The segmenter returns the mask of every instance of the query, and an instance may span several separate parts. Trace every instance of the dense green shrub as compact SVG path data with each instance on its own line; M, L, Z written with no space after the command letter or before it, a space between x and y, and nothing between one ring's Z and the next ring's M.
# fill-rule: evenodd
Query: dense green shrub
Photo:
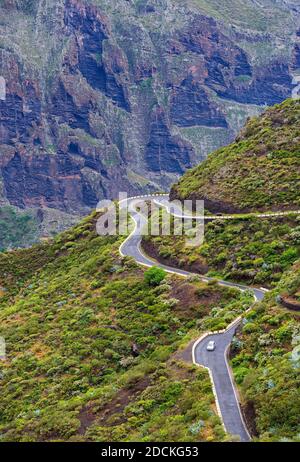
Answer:
M157 286L164 280L166 276L166 272L162 269L154 266L150 268L145 272L144 277L147 284L151 286Z

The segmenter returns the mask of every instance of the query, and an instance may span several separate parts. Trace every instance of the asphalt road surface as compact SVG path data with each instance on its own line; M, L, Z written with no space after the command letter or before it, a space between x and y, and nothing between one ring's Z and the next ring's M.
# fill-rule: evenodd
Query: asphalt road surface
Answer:
M196 345L194 354L196 363L206 367L210 370L220 411L226 431L230 434L238 436L241 442L246 442L251 440L241 413L239 402L228 363L226 354L235 333L238 323L233 326L224 333L220 334L209 335ZM207 351L207 345L210 340L215 340L216 347L214 351Z

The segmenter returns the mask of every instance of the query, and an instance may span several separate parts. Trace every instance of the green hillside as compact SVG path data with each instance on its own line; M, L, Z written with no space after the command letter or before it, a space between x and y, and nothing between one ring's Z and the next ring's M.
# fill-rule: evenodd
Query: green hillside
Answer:
M156 441L228 441L218 416L208 372L186 361L192 344L203 332L223 330L242 313L246 316L232 344L231 359L234 376L240 390L243 411L252 434L259 441L299 440L299 398L300 338L299 313L288 308L300 306L299 217L294 214L265 220L249 217L227 221L218 220L206 225L205 242L198 248L186 249L184 238L176 236L158 236L144 240L144 251L175 266L215 276L272 288L264 300L248 311L253 301L251 294L220 286L214 281L204 285L196 276L184 279L155 270L144 270L131 259L120 257L119 247L124 237L102 237L95 234L97 214L93 213L74 228L45 242L26 249L0 253L0 336L6 340L6 357L0 361L0 441ZM299 102L289 101L268 111L261 118L250 121L236 143L213 154L204 164L185 175L171 193L178 197L199 197L206 183L210 204L237 209L296 208L299 201L297 182L299 174ZM251 176L257 187L243 192Z
M211 275L220 276L255 284L274 285L274 289L266 295L265 300L247 313L231 347L231 362L236 382L239 388L244 416L251 433L259 441L298 441L300 429L299 415L300 409L299 379L300 357L300 260L291 266L299 254L299 245L297 252L293 250L292 237L299 233L292 228L288 232L291 221L270 223L262 221L248 220L242 223L235 220L229 224L218 221L209 225L206 234L206 241L200 249L185 247L183 238L162 236L145 240L143 244L145 250L153 256L164 262L196 272L207 272ZM292 304L298 311L288 309Z
M185 280L169 275L146 272L129 259L120 257L118 248L122 239L99 237L95 232L96 215L92 214L76 227L46 243L27 249L0 254L0 335L6 339L7 357L0 364L0 441L228 441L220 423L207 371L185 362L184 348L206 331L222 329L251 305L252 299L248 293L241 294L232 289L199 282L195 276ZM299 355L299 316L282 305L281 300L300 301L299 263L285 274L277 289L268 295L265 302L249 312L232 348L232 364L249 425L259 440L297 439L299 432Z
M276 290L267 295L266 299L247 315L243 327L232 347L233 358L232 362L235 378L240 387L245 404L244 409L248 418L248 422L256 434L259 434L262 441L283 441L292 440L299 441L300 429L300 396L299 392L300 382L299 372L300 368L300 312L289 311L278 302L279 297L291 296L298 304L300 309L300 261L289 271L285 274Z
M196 198L205 200L207 208L213 211L233 212L244 211L300 209L300 100L288 100L267 110L262 116L251 119L233 144L225 147L209 155L208 159L197 167L187 172L171 190L171 198L176 199Z
M150 236L144 237L143 244L144 250L162 262L198 273L248 284L261 285L274 288L282 276L300 256L300 217L291 214L291 216L277 217L270 219L258 219L252 216L246 219L218 220L205 224L204 244L194 247L187 247L185 236L172 235L168 236Z
M183 362L180 358L180 348L205 330L222 328L249 306L252 297L214 285L207 286L200 282L191 282L168 276L157 286L153 285L153 279L132 261L119 256L120 239L100 237L95 233L95 214L74 228L49 242L28 249L0 254L0 335L6 339L7 359L0 362L0 441L223 441L226 437L217 415L209 377L206 371ZM211 318L210 311L216 307L218 312Z

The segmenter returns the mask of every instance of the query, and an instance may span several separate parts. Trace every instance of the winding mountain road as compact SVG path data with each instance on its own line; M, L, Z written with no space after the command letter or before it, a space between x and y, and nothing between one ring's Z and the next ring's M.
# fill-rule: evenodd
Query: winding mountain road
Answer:
M206 336L194 345L193 358L195 364L199 364L205 367L209 370L210 376L213 383L213 387L219 414L222 418L225 429L229 434L239 436L241 442L247 442L251 440L250 436L245 423L241 412L237 392L233 380L227 356L228 350L241 319L237 321L223 333L219 334L211 334ZM208 341L215 341L216 347L215 351L207 351L207 347Z
M220 333L206 334L199 339L193 346L193 360L195 364L206 367L209 371L213 386L213 389L219 414L227 433L237 436L241 442L246 442L251 440L248 430L242 416L238 397L228 362L227 353L233 337L237 328L241 321L241 317L239 317L224 331ZM180 216L180 210L174 209L173 205L170 206L167 195L151 195L138 198L129 198L124 200L119 203L121 208L126 207L134 223L134 229L128 237L122 244L120 248L120 252L122 256L129 256L135 259L136 262L147 267L157 266L170 273L185 277L191 276L193 273L165 265L158 262L145 255L141 249L142 231L147 223L147 219L138 209L138 204L142 201L153 201L160 206L166 208L176 216ZM219 285L235 288L242 291L251 290L256 301L262 300L267 289L260 289L220 280ZM210 340L215 340L216 347L214 351L207 351L207 345ZM207 282L212 278L201 276L202 281Z

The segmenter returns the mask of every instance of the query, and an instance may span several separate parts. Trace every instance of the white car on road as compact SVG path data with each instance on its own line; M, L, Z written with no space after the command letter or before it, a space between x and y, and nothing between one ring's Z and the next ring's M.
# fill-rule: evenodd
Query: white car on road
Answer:
M209 343L207 345L207 351L214 351L216 346L215 343L215 341L209 341Z

